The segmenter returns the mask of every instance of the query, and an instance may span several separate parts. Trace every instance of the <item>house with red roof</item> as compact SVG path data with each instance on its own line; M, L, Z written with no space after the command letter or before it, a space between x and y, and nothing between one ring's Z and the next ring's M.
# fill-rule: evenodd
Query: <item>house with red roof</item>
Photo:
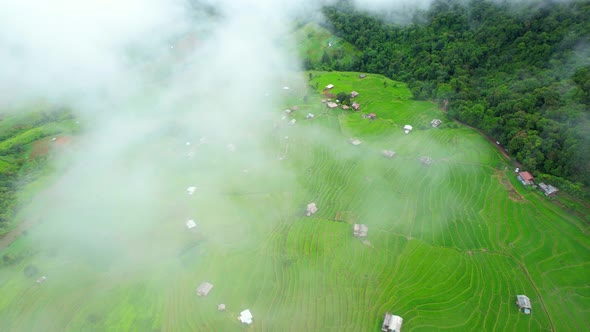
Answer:
M519 181L520 181L525 185L533 185L534 183L534 179L532 175L527 171L523 172L519 172L517 177Z

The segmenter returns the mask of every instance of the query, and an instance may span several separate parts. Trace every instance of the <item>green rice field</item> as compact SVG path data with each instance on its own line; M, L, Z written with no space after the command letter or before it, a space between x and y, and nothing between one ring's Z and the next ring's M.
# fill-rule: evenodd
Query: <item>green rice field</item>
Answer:
M318 84L317 92L294 88L284 95L284 107L264 116L270 123L262 141L248 135L231 141L214 138L189 146L173 135L153 137L141 142L151 147L144 152L140 144L134 154L114 163L125 166L103 178L103 170L114 166L98 162L88 165L84 172L67 172L71 183L84 183L83 192L71 193L60 183L43 190L27 207L29 217L39 221L1 253L0 272L0 331L379 331L385 311L403 317L403 331L587 331L590 324L590 247L588 222L561 210L550 200L516 181L513 167L492 144L474 130L453 123L431 102L414 101L405 84L371 74L361 79L358 72L312 72L311 85ZM325 107L321 91L327 84L335 84L330 93L359 91L360 112ZM532 314L526 316L515 304L517 294L526 294L532 301ZM132 170L154 159L153 151L157 149L158 168L138 175ZM195 287L206 280L215 286L207 297L196 296ZM366 224L369 229L366 240L353 237L354 223ZM243 309L251 310L255 321L250 325L241 324L237 318ZM309 217L305 215L306 205L315 201L319 212ZM186 230L185 220L194 218L197 230ZM394 158L383 157L382 150L396 151ZM298 110L287 115L283 109L297 104ZM442 119L442 125L433 129L431 119ZM187 186L197 186L195 194L187 195ZM414 127L408 135L402 130L407 123ZM42 284L34 282L42 275L48 276ZM216 309L221 302L228 307L224 312ZM376 120L362 117L375 112ZM360 145L349 144L351 139L359 139ZM43 202L54 202L50 209Z

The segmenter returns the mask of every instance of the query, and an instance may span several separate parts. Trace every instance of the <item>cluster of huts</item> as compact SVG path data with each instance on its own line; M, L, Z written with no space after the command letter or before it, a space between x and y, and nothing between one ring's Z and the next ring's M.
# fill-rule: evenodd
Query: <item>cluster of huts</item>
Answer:
M341 100L333 100L332 98L328 98L326 99L322 99L321 102L326 104L327 108L334 109L340 106L343 110L347 110L351 108L356 111L360 111L360 103L355 101L349 106L344 104L340 105ZM326 93L335 87L334 86L333 84L329 84L323 89L324 93ZM350 98L352 99L356 98L359 94L357 91L352 91L350 94Z
M534 178L530 172L526 171L522 171L518 168L516 168L515 171L517 174L517 178L523 185L528 186L538 187L547 197L551 197L556 195L559 190L555 187L549 184L546 184L542 182L539 183L538 186L534 183Z
M211 291L214 285L208 282L203 282L198 286L196 290L196 294L201 297L206 297ZM238 318L241 322L250 325L253 321L253 316L250 310L247 309L240 312L240 316ZM226 305L222 303L217 306L218 311L226 311Z

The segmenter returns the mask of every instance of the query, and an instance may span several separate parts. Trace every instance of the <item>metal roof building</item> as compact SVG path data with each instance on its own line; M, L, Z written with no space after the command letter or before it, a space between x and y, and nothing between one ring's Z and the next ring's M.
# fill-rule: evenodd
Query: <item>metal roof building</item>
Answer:
M386 311L382 327L382 331L385 332L400 332L403 323L403 319L400 316L394 315Z
M517 299L516 304L518 305L519 309L523 311L526 314L530 314L531 312L531 303L529 298L525 295L517 295Z

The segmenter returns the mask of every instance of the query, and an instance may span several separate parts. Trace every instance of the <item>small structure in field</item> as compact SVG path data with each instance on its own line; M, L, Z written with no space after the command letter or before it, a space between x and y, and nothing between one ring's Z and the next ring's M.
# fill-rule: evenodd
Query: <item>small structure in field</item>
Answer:
M530 185L534 184L534 179L532 175L527 171L523 172L519 172L517 177L520 182L524 185Z
M236 148L235 145L230 143L231 144L229 144L226 146L228 150L228 151L233 152L237 149Z
M322 103L326 103L328 101L326 99L322 99L321 101Z
M291 109L287 109L284 111L286 114L289 114L293 111Z
M328 84L325 88L324 90L330 90L335 86L332 84Z
M37 282L35 283L40 284L46 281L47 279L47 277L46 276L42 276L35 281Z
M353 145L357 146L361 144L362 142L360 140L356 139L352 139L351 138L350 143Z
M191 219L187 221L186 224L187 229L190 229L188 230L195 228L197 226L194 220L192 219Z
M354 224L353 229L353 235L356 237L363 238L367 236L368 232L368 226L367 226L363 224Z
M358 96L359 94L358 92L354 91L352 91L351 94L351 98L354 98Z
M431 122L431 126L435 128L439 126L442 122L440 119L433 119Z
M318 210L317 206L315 202L308 204L307 207L306 212L306 216L310 216L316 213Z
M369 119L376 119L376 114L374 113L370 113L368 116Z
M411 125L406 125L403 127L405 134L407 134L414 129L413 128Z
M516 304L518 305L519 309L520 310L521 310L526 314L530 314L531 312L531 303L529 298L525 295L517 295L517 299Z
M294 125L296 123L296 119L291 119L289 123L290 125Z
M358 111L360 108L360 104L357 102L353 102L351 106L355 111Z
M394 151L390 150L383 150L382 152L383 156L384 156L388 158L392 158L397 154Z
M351 108L347 105L342 105L342 109L344 110L348 110Z
M429 166L434 162L432 158L427 156L422 156L421 158L420 156L420 161L423 165L428 166Z
M306 117L306 119L311 119L315 118L315 115L311 113L308 113Z
M559 190L555 187L551 185L548 185L542 182L540 183L539 184L539 188L543 191L546 196L554 196Z
M189 195L193 195L196 190L196 187L192 186L187 188L187 192Z
M360 78L362 79L367 77L367 75L365 74L360 74L359 77Z
M394 315L388 312L386 312L384 318L381 331L386 332L400 332L403 323L403 319L400 316Z
M239 314L241 315L237 318L243 323L250 324L253 322L253 316L249 309L246 309Z
M338 107L338 104L334 102L330 102L332 101L328 102L326 103L328 104L326 104L328 108L332 109Z
M218 307L218 311L225 311L226 309L226 305L224 304L219 304Z
M298 110L298 106L296 105L295 105L290 108L291 112L292 110L293 112Z
M288 90L291 89L287 86L284 86L283 89L284 90Z
M207 296L210 291L212 290L213 286L211 283L207 282L204 282L200 285L199 285L196 291L196 294L199 296Z

